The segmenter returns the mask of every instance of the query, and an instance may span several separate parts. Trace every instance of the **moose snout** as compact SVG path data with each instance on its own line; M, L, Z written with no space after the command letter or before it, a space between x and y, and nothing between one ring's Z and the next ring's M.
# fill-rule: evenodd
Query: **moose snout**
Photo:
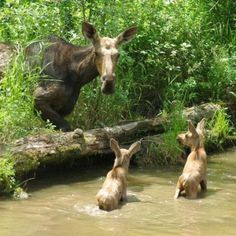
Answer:
M113 82L115 79L115 74L110 74L112 75L103 75L101 79L102 79L102 82Z
M182 144L182 138L179 136L178 137L177 135L176 140L179 144Z
M111 75L105 75L101 77L102 83L102 87L101 89L104 94L113 94L115 90L115 75L113 74Z

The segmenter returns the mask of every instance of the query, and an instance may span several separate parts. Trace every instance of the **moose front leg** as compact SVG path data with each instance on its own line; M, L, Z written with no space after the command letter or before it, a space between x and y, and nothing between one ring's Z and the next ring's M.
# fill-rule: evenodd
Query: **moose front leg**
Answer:
M51 108L50 104L49 104L45 101L41 101L36 99L35 102L35 108L39 111L41 112L41 116L44 121L49 120L55 125L57 129L60 129L65 132L71 130L69 125L67 121L54 110Z
M79 96L79 92L81 91L77 90L78 91L74 92L75 93L71 95L71 96L64 107L60 109L58 113L62 116L64 117L65 116L71 113L73 110L75 106Z
M127 201L127 186L125 186L122 193L121 200L122 201Z
M178 180L175 193L174 198L175 199L177 199L180 195L183 190L184 190L183 183L183 176L181 175Z

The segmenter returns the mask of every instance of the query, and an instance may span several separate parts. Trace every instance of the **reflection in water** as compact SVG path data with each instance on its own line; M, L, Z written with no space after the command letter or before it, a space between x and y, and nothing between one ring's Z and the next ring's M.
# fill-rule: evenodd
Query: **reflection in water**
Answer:
M161 236L172 235L192 236L204 235L225 236L236 235L236 223L235 225L236 211L236 149L226 153L210 158L208 168L208 191L196 200L188 200L182 197L177 200L173 200L176 182L181 170L168 170L148 169L142 170L138 169L130 171L128 194L128 202L124 204L118 209L111 212L105 212L98 209L95 200L95 195L105 179L100 176L104 176L109 167L103 168L99 171L98 168L85 171L81 173L72 173L71 176L66 175L58 177L52 177L33 184L28 191L33 195L29 200L23 201L4 200L0 202L1 219L0 224L0 236L19 236L23 235L36 236L88 235L96 236L117 235L133 236L146 235L157 235Z

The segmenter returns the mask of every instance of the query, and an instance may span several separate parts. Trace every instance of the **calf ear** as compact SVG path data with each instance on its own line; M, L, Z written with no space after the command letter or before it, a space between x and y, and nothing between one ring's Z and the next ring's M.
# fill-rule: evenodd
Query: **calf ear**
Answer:
M91 24L87 22L84 22L82 25L82 32L85 37L91 41L92 41L93 45L99 38L99 36L97 32L95 27Z
M135 153L139 151L141 147L141 142L139 141L134 143L130 146L130 147L128 151L129 151L129 154L131 158Z
M116 39L117 41L117 45L119 45L123 43L131 41L133 39L137 32L137 28L138 27L134 26L132 27L131 27L127 29L119 35L118 35Z
M117 141L115 139L111 138L110 141L110 147L114 152L117 158L121 157L121 153L120 148Z
M191 121L188 121L188 129L194 136L197 135L198 135L196 130Z
M203 118L197 125L197 129L201 130L202 132L204 130L205 120L205 118Z

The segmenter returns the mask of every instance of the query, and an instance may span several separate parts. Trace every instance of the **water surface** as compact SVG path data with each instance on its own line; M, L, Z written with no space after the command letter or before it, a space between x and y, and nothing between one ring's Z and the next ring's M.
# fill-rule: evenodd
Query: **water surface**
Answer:
M128 203L124 204L121 208L108 213L103 211L99 210L95 204L95 196L104 181L104 176L109 167L91 168L85 171L80 171L71 173L60 174L60 177L49 177L39 181L35 181L29 189L32 196L29 200L18 201L10 200L4 200L0 201L0 211L1 215L0 226L0 236L72 236L76 235L97 236L115 235L134 236L144 235L155 236L177 235L190 236L212 236L230 236L236 235L236 148L225 153L217 155L211 156L208 163L208 190L206 194L201 195L199 199L195 200L188 200L183 197L177 200L173 199L177 179L182 169L131 169L130 174L128 190Z

